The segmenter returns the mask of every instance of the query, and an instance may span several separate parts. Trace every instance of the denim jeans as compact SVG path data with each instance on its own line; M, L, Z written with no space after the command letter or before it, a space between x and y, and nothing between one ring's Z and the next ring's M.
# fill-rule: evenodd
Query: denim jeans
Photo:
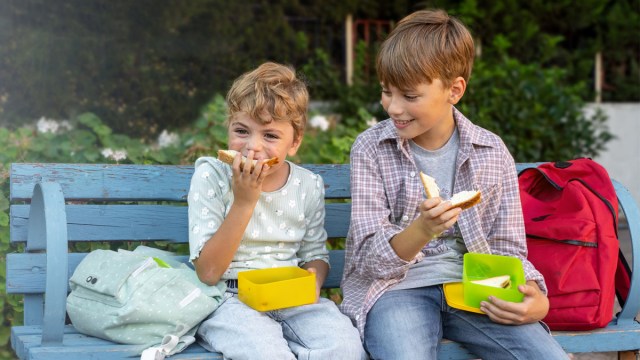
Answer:
M373 359L436 359L440 339L445 338L458 342L483 359L568 359L568 356L541 323L514 326L497 324L484 315L451 308L446 303L441 285L420 288L388 291L377 301L367 315L364 338L365 347Z
M207 350L222 353L225 359L240 360L244 359L285 360L289 359L322 360L330 359L363 360L367 358L357 330L348 317L341 313L337 306L330 300L323 298L317 303L267 312L256 311L238 300L237 295L226 292L224 301L209 318L204 321L198 329L199 341Z

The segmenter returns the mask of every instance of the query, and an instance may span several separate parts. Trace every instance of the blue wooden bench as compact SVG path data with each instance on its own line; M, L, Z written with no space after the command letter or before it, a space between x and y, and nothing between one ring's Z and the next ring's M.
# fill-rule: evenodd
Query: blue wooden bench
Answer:
M24 244L24 252L7 254L7 293L24 295L24 325L11 328L11 345L20 359L46 360L95 359L122 359L136 355L136 347L118 344L80 334L65 321L65 306L69 277L85 254L67 252L71 243L106 241L165 241L188 243L186 199L193 167L189 166L55 164L12 164L10 172L10 240L16 244ZM632 241L633 273L631 291L626 304L606 328L590 331L553 333L567 352L578 353L587 352L627 351L640 349L640 324L634 319L640 310L640 256L640 212L629 192L620 183L614 182L622 212L627 220ZM306 165L309 169L322 175L325 181L327 199L350 199L349 165ZM330 238L346 237L350 215L350 203L343 201L327 201L326 224ZM344 260L344 251L334 250L331 254L332 270L324 285L328 288L339 287ZM439 353L439 359L466 359L475 357L457 343L444 340ZM196 344L171 359L221 359L222 355L209 353ZM520 169L533 164L517 164Z

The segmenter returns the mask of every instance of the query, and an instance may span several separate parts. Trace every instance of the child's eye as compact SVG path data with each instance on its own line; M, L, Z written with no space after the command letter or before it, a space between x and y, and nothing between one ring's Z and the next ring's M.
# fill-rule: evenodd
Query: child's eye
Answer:
M418 97L419 96L409 95L405 95L405 98L409 101L413 101L417 99Z
M242 135L245 134L249 133L248 132L246 129L240 128L236 128L235 130L234 128L234 133Z
M265 134L265 137L268 139L276 140L280 138L277 135L273 134Z

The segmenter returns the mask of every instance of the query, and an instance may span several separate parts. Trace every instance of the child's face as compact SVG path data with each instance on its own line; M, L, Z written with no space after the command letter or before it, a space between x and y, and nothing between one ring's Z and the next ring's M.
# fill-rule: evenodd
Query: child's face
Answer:
M281 121L273 121L267 124L263 124L259 121L255 120L245 113L238 113L230 120L228 130L228 148L242 153L242 155L247 156L249 151L253 149L254 153L253 158L258 160L267 159L274 157L278 157L281 161L273 167L278 167L283 164L286 157L295 155L300 145L300 139L295 139L293 126L289 122Z
M408 139L412 139L419 145L427 149L436 149L444 144L451 134L454 125L452 105L456 103L459 98L455 96L457 92L455 83L449 88L445 88L439 79L435 79L432 83L423 83L412 89L404 91L393 86L382 85L381 104L393 121L399 136Z

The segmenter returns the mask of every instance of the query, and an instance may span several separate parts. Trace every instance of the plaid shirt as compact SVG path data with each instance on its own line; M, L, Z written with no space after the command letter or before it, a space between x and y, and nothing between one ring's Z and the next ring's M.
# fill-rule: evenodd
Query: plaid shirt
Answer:
M428 245L410 261L406 261L397 256L389 243L391 238L408 226L419 215L418 206L424 199L423 190L418 171L412 157L408 140L399 138L392 122L386 119L359 135L351 149L351 176L352 206L351 223L346 245L346 262L341 286L344 297L341 308L356 324L362 336L364 332L366 315L378 298L389 288L403 279L410 266L429 255ZM542 291L546 293L543 277L527 259L526 240L515 163L504 143L498 136L473 124L454 108L454 115L460 138L460 147L457 157L454 193L465 190L477 189L481 191L482 201L477 205L461 213L457 222L462 236L469 252L485 253L515 256L522 260L527 280L536 280Z

